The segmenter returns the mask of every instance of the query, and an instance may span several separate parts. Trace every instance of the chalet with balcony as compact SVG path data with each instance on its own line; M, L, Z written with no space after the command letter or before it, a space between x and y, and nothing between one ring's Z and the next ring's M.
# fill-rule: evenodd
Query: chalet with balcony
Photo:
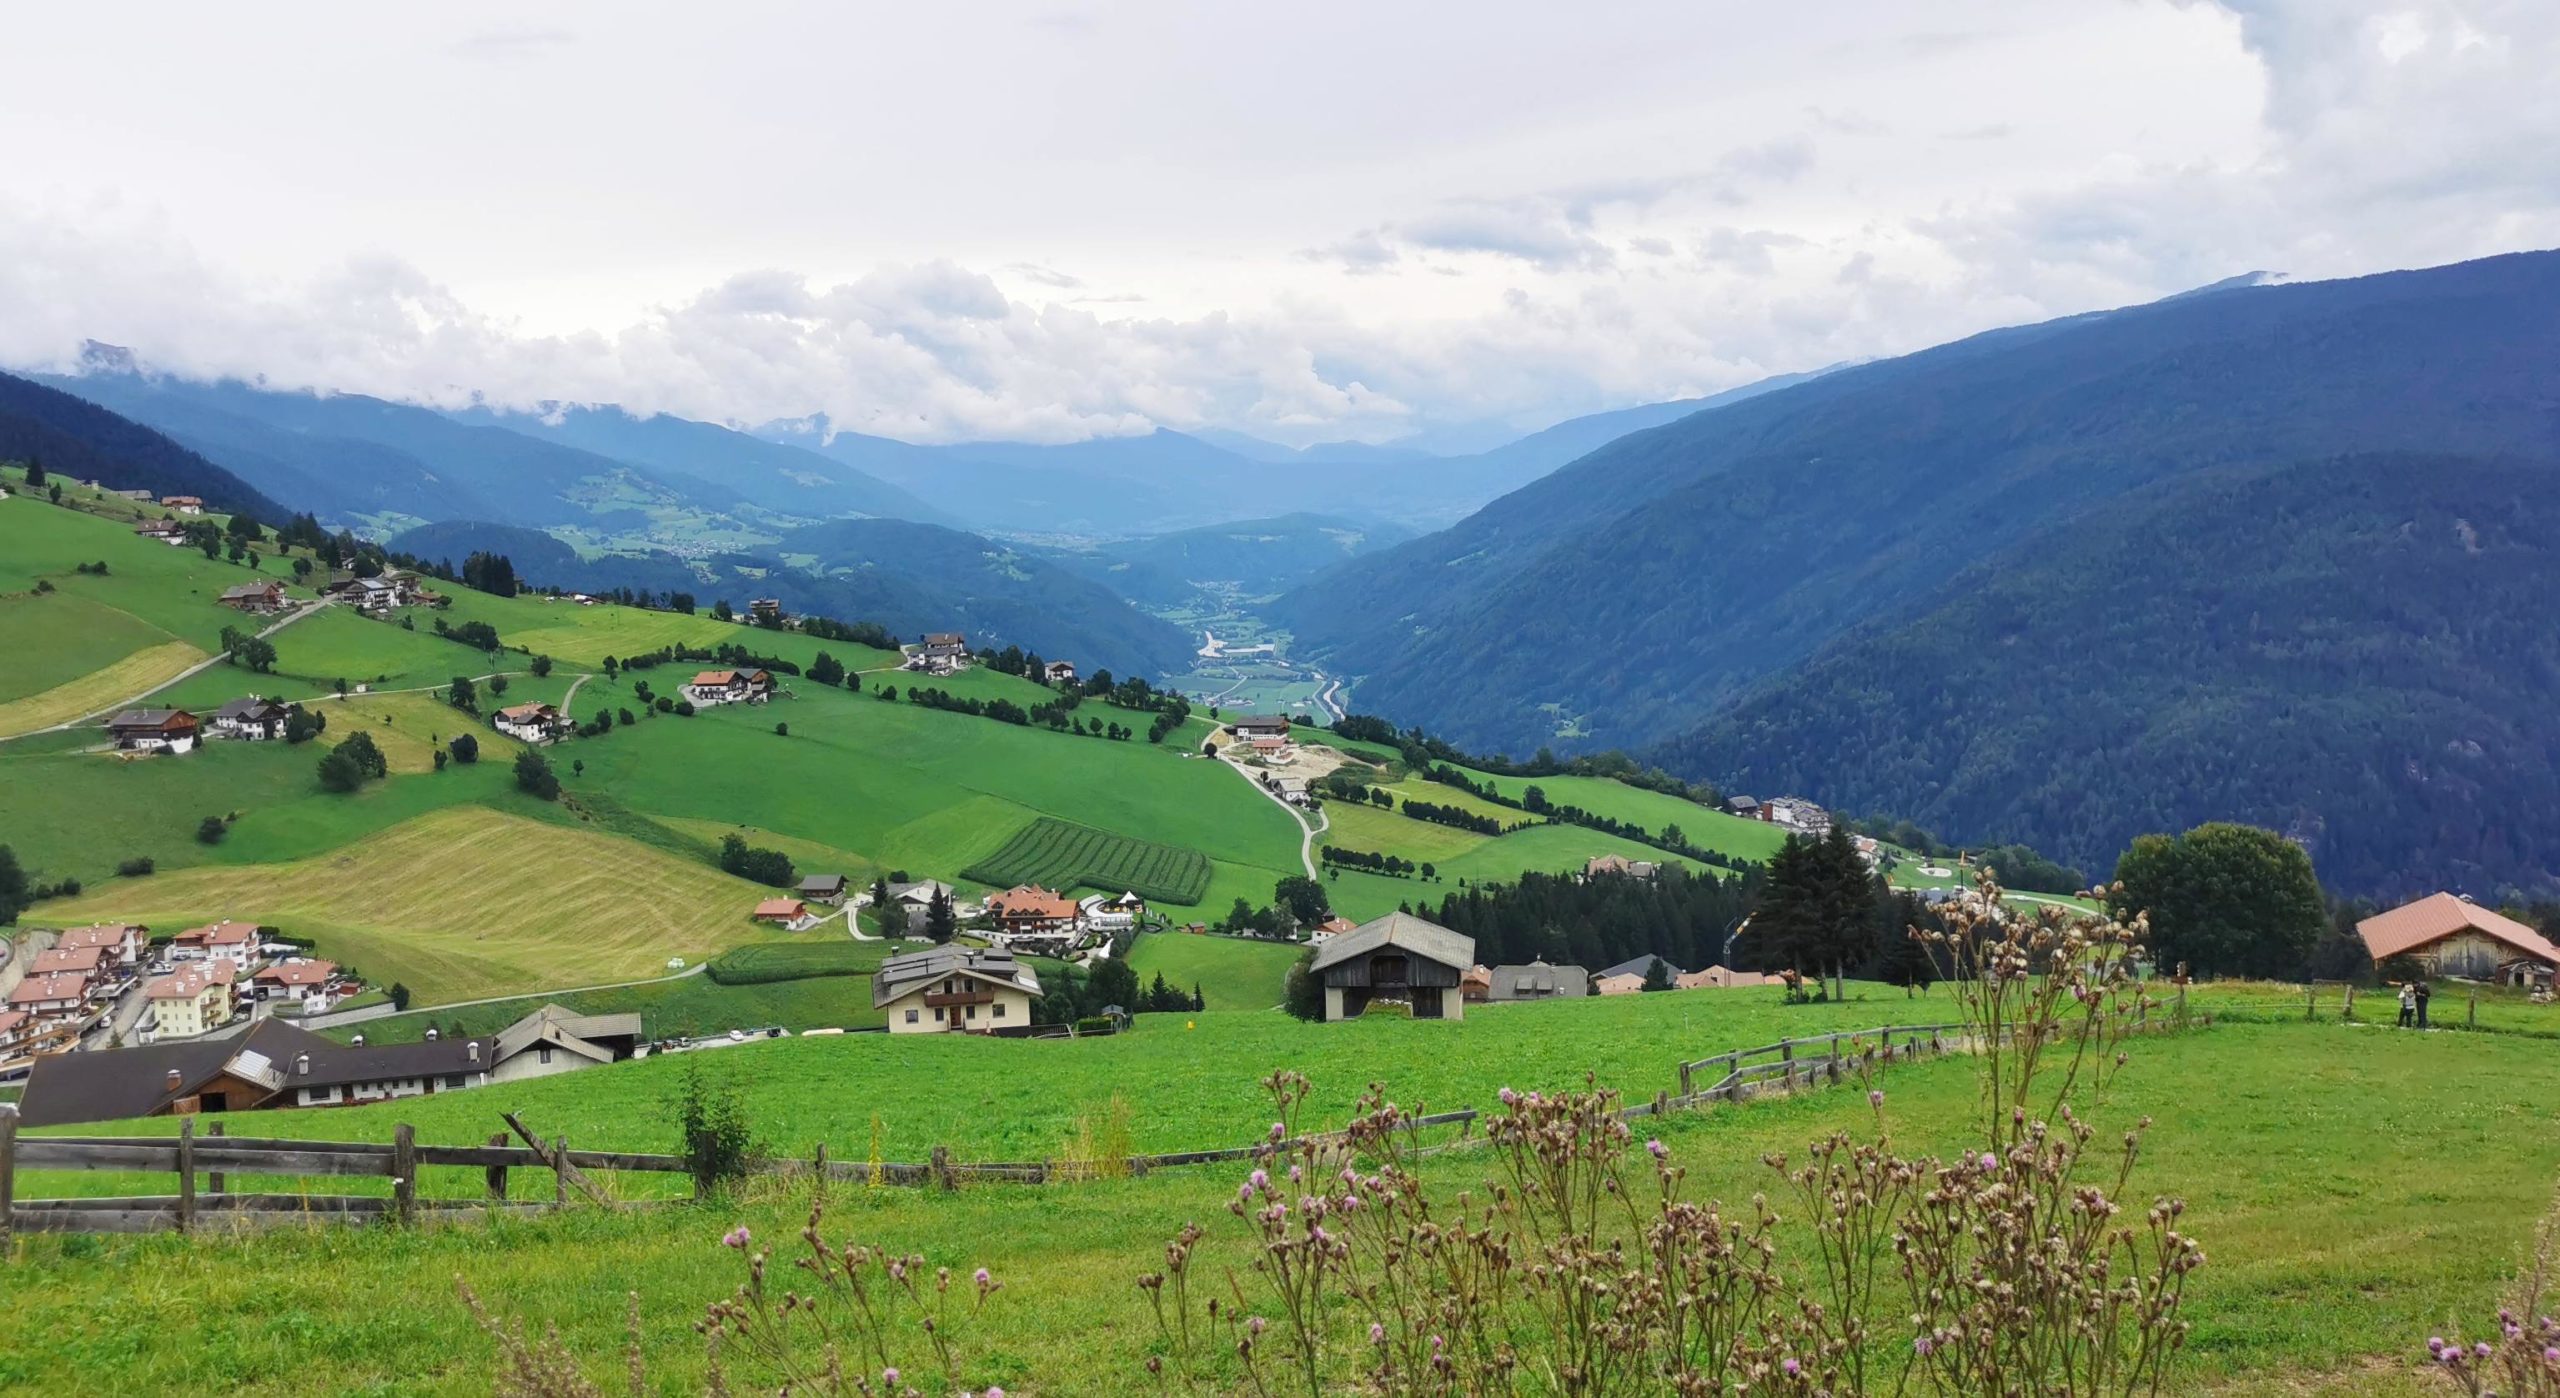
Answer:
M270 614L283 610L286 600L282 584L272 581L263 581L236 585L225 589L217 599L220 605L250 614Z
M146 709L125 710L110 720L107 727L117 749L123 751L182 754L192 751L200 737L201 725L194 715L182 709Z
M1008 953L953 945L895 957L884 962L873 978L873 1006L886 1014L891 1033L965 1032L1010 1035L1027 1033L1031 1026L1031 1001L1043 993L1036 974Z
M564 737L572 728L570 719L549 703L532 702L499 709L493 719L493 726L502 734L530 744L546 744Z
M209 736L246 741L268 741L281 739L293 709L285 704L251 695L231 700L214 710L208 719Z

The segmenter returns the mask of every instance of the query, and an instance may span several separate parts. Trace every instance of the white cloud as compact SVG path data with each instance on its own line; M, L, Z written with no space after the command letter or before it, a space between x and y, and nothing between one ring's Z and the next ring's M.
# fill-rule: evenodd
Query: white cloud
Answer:
M1226 426L1296 441L1394 435L1491 418L1530 428L1575 412L1714 390L1766 374L1909 349L1990 326L2148 298L2256 267L2332 276L2560 242L2560 12L2527 0L2136 0L2106 7L1947 0L1918 31L1886 0L1850 0L1755 25L1644 0L1570 18L1531 4L1276 12L1114 11L1110 26L1030 8L997 25L926 9L841 14L748 3L716 31L637 5L563 5L563 28L525 29L506 6L464 2L455 16L341 11L290 55L247 27L175 3L126 24L121 48L78 6L12 21L50 53L102 57L36 66L0 90L0 363L65 364L87 337L130 345L156 365L440 401L613 401L740 423L825 412L842 425L920 440L1081 437L1171 427ZM1364 42L1334 42L1354 14Z

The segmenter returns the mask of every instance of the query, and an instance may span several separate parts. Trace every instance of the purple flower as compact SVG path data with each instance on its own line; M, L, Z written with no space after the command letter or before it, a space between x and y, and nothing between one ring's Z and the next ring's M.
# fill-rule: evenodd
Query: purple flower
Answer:
M1667 1158L1667 1147L1658 1139L1649 1139L1645 1148L1651 1156L1658 1161Z
M2475 1342L2474 1351L2475 1355L2484 1360L2490 1358L2493 1353L2493 1347L2486 1341Z
M1994 1171L1998 1168L1998 1158L1990 1152L1984 1152L1978 1162L1980 1170L1987 1173Z
M1369 1328L1369 1340L1374 1345L1382 1345L1385 1341L1385 1330L1381 1323L1373 1322Z
M1519 1099L1514 1090L1506 1086L1499 1090L1498 1097L1501 1103L1507 1107L1515 1105Z
M2547 1346L2543 1352L2543 1358L2547 1364L2560 1365L2560 1346Z
M2440 1337L2430 1337L2426 1347L2431 1356L2440 1355L2446 1346L2444 1340Z
M1932 1340L1926 1336L1914 1337L1913 1346L1915 1355L1925 1358L1931 1354L1933 1349Z
M1267 1324L1263 1317L1256 1315L1249 1318L1247 1328L1250 1333L1257 1336L1264 1332Z
M1792 1357L1783 1360L1782 1369L1788 1376L1793 1377L1799 1374L1800 1370L1799 1361Z
M751 1240L750 1230L745 1225L738 1225L720 1239L723 1245L735 1249L743 1250Z
M883 1370L882 1376L885 1385L893 1389L900 1383L900 1371L894 1367L888 1367Z
M992 1283L992 1278L989 1269L980 1266L974 1273L975 1284L981 1288L989 1287Z
M1265 1189L1269 1183L1269 1176L1265 1170L1257 1168L1248 1175L1248 1187L1255 1190Z
M1268 1134L1270 1140L1276 1142L1284 1140L1286 1135L1285 1123L1276 1121L1271 1124Z
M1871 1107L1882 1107L1886 1096L1881 1089L1870 1090L1868 1097Z
M1005 1391L999 1386L991 1386L984 1392L984 1398L1006 1398Z

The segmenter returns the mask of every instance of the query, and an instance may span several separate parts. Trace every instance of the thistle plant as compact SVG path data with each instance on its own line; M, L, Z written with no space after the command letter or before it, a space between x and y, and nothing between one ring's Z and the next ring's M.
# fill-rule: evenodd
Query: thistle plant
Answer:
M2503 1398L2560 1398L2560 1319L2552 1314L2551 1284L2556 1260L2560 1262L2560 1210L2553 1211L2538 1225L2533 1253L2508 1302L2498 1313L2495 1338L2430 1337L2426 1345L2428 1361L2450 1387L2476 1398L2502 1394Z

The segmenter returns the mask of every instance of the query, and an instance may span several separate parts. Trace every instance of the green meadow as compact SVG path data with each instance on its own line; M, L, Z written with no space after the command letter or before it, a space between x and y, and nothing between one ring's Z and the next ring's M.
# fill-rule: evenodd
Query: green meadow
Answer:
M1270 1010L1281 1001L1287 972L1304 950L1296 945L1177 932L1153 932L1137 936L1127 958L1144 986L1160 973L1171 986L1187 991L1197 987L1210 1010Z
M2324 1026L2229 1025L2144 1042L2107 1102L2082 1104L2110 1131L2144 1114L2155 1121L2130 1195L2180 1194L2209 1261L2187 1284L2188 1351L2169 1388L2231 1394L2424 1394L2437 1380L2418 1371L2427 1334L2476 1334L2491 1321L2560 1165L2560 1112L2538 1086L2539 1042L2500 1035L2391 1036ZM112 1367L131 1389L485 1393L492 1351L449 1287L461 1276L497 1311L558 1332L608 1382L623 1368L625 1294L637 1293L652 1382L672 1391L702 1376L693 1319L737 1280L738 1262L716 1239L737 1223L780 1250L807 1218L807 1186L772 1183L720 1201L397 1230L287 1230L254 1237L26 1238L0 1286L0 1385ZM1585 1066L1639 1096L1660 1081L1654 1059L1754 1039L1787 1012L1752 1011L1699 1024L1632 1020L1623 1005L1664 1016L1680 995L1548 1006L1462 1025L1403 1022L1249 1032L1275 1016L1158 1017L1121 1039L976 1045L867 1036L768 1043L381 1108L260 1115L257 1128L382 1139L395 1117L418 1121L422 1140L485 1140L502 1105L579 1144L667 1148L677 1087L688 1067L740 1085L754 1125L779 1149L898 1159L945 1139L961 1154L1050 1155L1115 1093L1131 1105L1143 1148L1255 1134L1253 1076L1280 1064L1308 1070L1329 1113L1372 1077L1403 1099L1435 1105L1477 1100L1494 1085L1575 1084ZM826 1233L913 1251L960 1272L984 1264L1006 1284L983 1319L958 1331L970 1381L1029 1395L1137 1391L1155 1327L1132 1279L1160 1264L1161 1242L1186 1220L1202 1224L1206 1275L1242 1274L1254 1305L1247 1227L1224 1212L1242 1167L1201 1167L1076 1186L829 1190ZM1970 1144L1976 1080L1965 1059L1940 1059L1886 1070L1880 1117L1857 1090L1817 1092L1647 1122L1700 1199L1788 1198L1763 1160L1833 1130L1890 1132L1905 1151L1953 1152ZM1423 1166L1435 1195L1478 1187L1490 1165L1481 1153L1459 1150ZM1810 1236L1791 1221L1779 1231L1781 1268L1810 1267ZM428 1193L476 1194L478 1171L428 1171ZM1036 1118L1039 1128L989 1133L990 1114ZM549 1198L549 1178L523 1171L522 1197ZM1610 1047L1640 1035L1653 1057ZM187 1344L152 1341L183 1321Z

